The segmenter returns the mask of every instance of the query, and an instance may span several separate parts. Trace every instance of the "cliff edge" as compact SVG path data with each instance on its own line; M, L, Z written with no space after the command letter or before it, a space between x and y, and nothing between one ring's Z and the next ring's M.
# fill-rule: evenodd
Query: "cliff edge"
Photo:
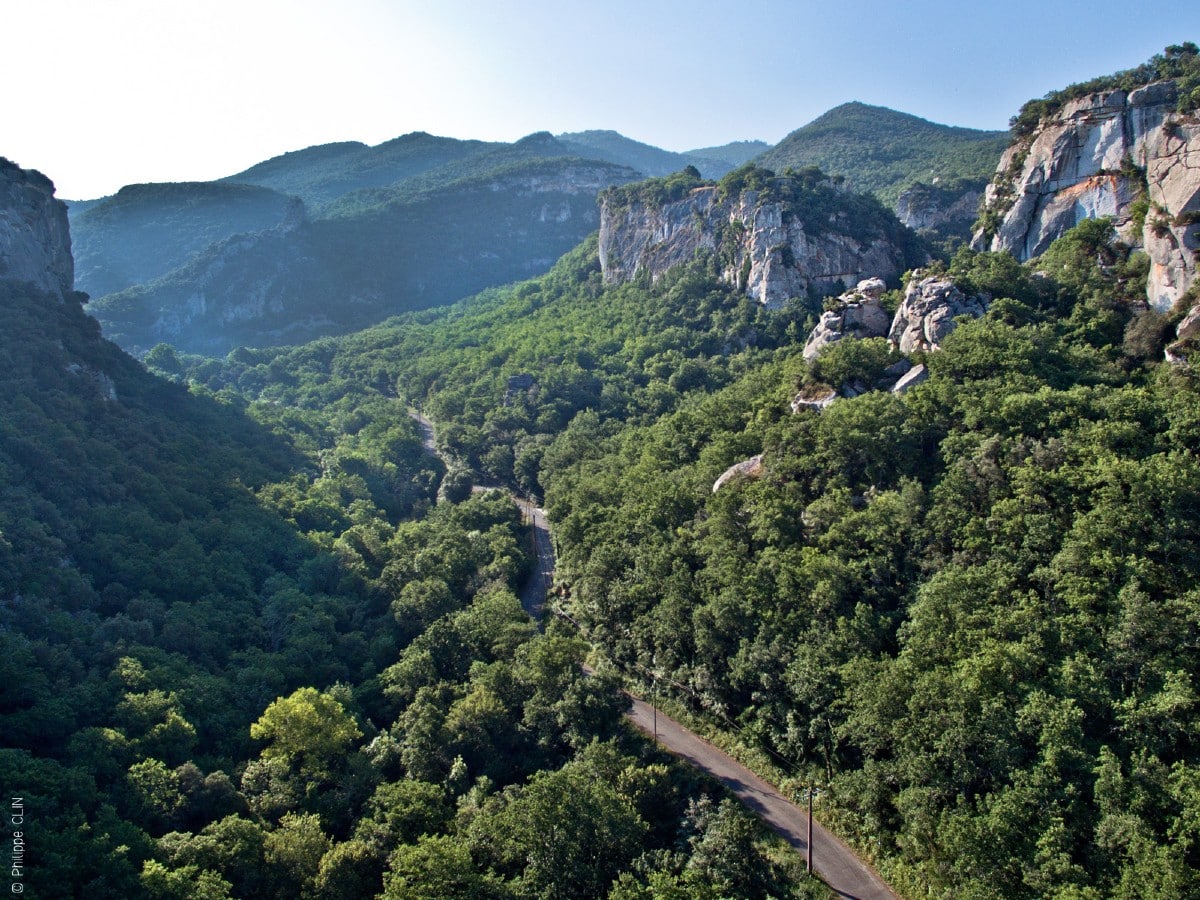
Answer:
M972 241L975 249L1006 250L1022 261L1041 255L1053 241L1085 218L1111 217L1123 241L1144 249L1152 262L1147 289L1147 303L1161 311L1169 310L1196 280L1200 238L1200 121L1195 112L1180 112L1177 82L1161 81L1131 90L1100 91L1070 100L1013 143L1005 153L986 192L984 209Z
M30 284L63 300L74 294L74 269L66 204L54 197L54 184L39 172L23 169L0 156L0 279Z

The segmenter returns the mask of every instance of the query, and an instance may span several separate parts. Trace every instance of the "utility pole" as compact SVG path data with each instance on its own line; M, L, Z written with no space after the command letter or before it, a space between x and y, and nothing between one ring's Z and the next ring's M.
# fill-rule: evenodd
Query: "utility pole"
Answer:
M657 743L657 724L656 685L656 679L652 678L652 700L653 722L653 738L655 743Z
M807 842L807 872L811 875L813 871L813 789L810 785L807 791L808 821Z

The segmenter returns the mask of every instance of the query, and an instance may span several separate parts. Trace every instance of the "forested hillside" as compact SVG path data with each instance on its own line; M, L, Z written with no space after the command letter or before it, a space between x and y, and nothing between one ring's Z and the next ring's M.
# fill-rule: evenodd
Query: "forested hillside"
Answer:
M901 191L914 183L950 185L982 185L991 175L1008 141L1007 133L941 125L895 110L854 102L834 108L788 135L756 160L763 165L778 169L816 165L832 175L842 175L853 190L871 193L893 208Z
M191 377L289 403L332 376L395 384L439 420L445 446L469 469L544 494L559 546L566 609L630 678L645 679L779 760L785 773L823 786L825 816L858 842L906 894L981 897L1195 896L1200 889L1199 707L1200 613L1194 545L1200 529L1200 468L1195 455L1200 389L1190 367L1159 363L1172 319L1142 307L1146 260L1115 243L1108 221L1086 222L1025 268L1006 255L966 251L931 271L991 300L986 316L959 325L935 352L920 354L930 378L902 396L878 390L793 414L788 403L805 385L873 384L897 355L883 339L842 340L807 365L799 348L816 311L799 305L767 313L721 285L704 259L655 283L602 287L592 247L583 246L542 279L328 344L191 367ZM763 474L712 489L730 464L762 453ZM302 374L298 383L270 377L271 367Z
M584 677L585 643L553 626L541 634L514 594L528 570L528 530L505 492L470 493L423 450L416 426L388 384L267 367L265 376L301 388L288 404L171 383L103 340L75 296L0 277L0 756L0 785L21 803L21 840L9 881L31 898L393 898L644 897L650 890L686 891L691 896L822 896L795 859L739 807L620 724L626 701L612 673ZM15 230L0 241L0 272L14 259L56 259L55 250L31 247L30 230ZM28 196L49 195L50 182L30 174ZM160 347L151 363L176 369L179 357ZM239 349L228 365L252 361Z
M194 344L156 343L140 363L103 339L73 289L64 214L47 179L1 164L17 213L0 219L0 786L27 810L20 878L29 897L737 900L828 896L749 813L623 723L627 685L692 717L793 792L819 787L818 815L871 861L905 898L1200 898L1200 383L1194 277L1167 311L1146 303L1153 261L1120 239L1111 218L1085 218L1027 259L967 248L928 263L916 239L887 218L922 267L891 283L867 277L838 297L796 296L759 304L729 272L728 243L690 244L682 261L605 280L597 235L570 248L545 274L434 309L411 310L365 330L289 347L237 347L220 359L188 351L228 346L176 322ZM403 236L406 249L469 275L499 232L580 212L563 170L586 163L539 155L557 139L535 134L474 175L461 159L397 187L369 187L340 198L290 246L356 274L375 260L358 227L371 220ZM833 189L816 169L781 175L750 165L709 186L692 171L611 192L610 201L801 190L788 200L801 231L878 222L879 202ZM559 567L547 622L533 622L517 598L533 560L515 492L539 500L550 515ZM300 328L320 328L321 298L338 297L349 328L376 294L342 294L301 267L287 275L309 300ZM356 145L336 145L299 160L314 180L348 174ZM749 219L761 243L785 264L781 216ZM473 224L448 239L421 232L433 213ZM410 406L436 422L439 458L426 454ZM242 277L264 277L261 251L250 241ZM604 162L595 181L624 182L630 173ZM128 295L114 309L145 325ZM988 149L967 134L964 161ZM381 264L399 279L407 256Z

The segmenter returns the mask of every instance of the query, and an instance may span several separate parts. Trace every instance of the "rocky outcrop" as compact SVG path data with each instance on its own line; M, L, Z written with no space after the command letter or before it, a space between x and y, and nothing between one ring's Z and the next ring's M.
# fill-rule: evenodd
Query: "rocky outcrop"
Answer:
M793 414L797 414L803 410L809 410L820 412L836 401L839 397L838 393L834 388L827 385L818 384L807 386L794 397L790 405Z
M764 473L763 455L760 454L733 465L717 478L712 487L712 492L715 493L735 478L757 479Z
M968 296L950 280L936 277L913 278L909 281L904 298L891 322L887 338L901 353L926 352L937 350L944 339L955 327L957 317L966 315L977 318L984 314L990 299L986 296Z
M1179 324L1176 333L1176 340L1165 348L1165 356L1168 361L1176 363L1183 362L1187 353L1196 350L1200 342L1200 304L1193 307Z
M64 300L74 292L74 269L66 204L54 198L54 185L49 179L35 171L24 170L7 160L0 157L0 279L27 283Z
M880 299L887 287L880 278L862 280L854 290L841 295L832 308L824 312L808 338L802 354L806 360L812 361L829 345L848 337L856 338L882 337L887 335L891 320Z
M967 235L976 217L984 195L983 189L976 184L966 185L956 189L944 189L937 185L916 184L902 191L897 199L896 214L902 223L913 230Z
M867 227L849 227L827 212L805 216L785 202L767 199L765 191L745 190L735 197L723 197L718 185L695 187L682 198L662 203L628 196L602 195L599 252L604 281L608 284L623 283L644 272L653 282L673 267L693 261L700 254L712 254L721 260L721 279L767 306L777 307L790 297L834 295L873 275L892 280L911 265L898 222L884 211Z
M927 368L924 364L920 364L909 369L901 376L890 389L891 393L899 395L905 394L911 389L927 380L929 376Z
M986 192L983 224L972 240L976 249L1007 250L1023 261L1043 253L1052 241L1085 218L1111 216L1125 241L1145 249L1152 262L1146 298L1160 312L1170 308L1196 279L1200 231L1200 123L1195 116L1176 113L1177 90L1174 82L1159 82L1128 92L1118 90L1092 94L1070 101L1006 151ZM1134 214L1139 198L1150 205L1145 217Z

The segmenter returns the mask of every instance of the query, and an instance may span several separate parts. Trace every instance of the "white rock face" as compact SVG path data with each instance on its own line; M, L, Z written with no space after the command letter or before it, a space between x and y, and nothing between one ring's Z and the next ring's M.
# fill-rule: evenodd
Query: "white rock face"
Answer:
M713 494L735 478L757 479L764 473L763 460L763 455L760 454L735 464L725 471L713 484L712 490Z
M968 230L976 215L984 193L980 190L967 189L947 203L940 198L932 198L929 193L918 188L908 188L898 196L896 208L896 215L904 225L915 230L932 230L944 225L956 223Z
M881 303L880 298L885 288L884 282L877 278L862 280L855 289L839 296L836 307L824 312L808 338L803 351L804 358L809 361L815 359L825 347L846 337L859 338L882 337L887 335L891 319Z
M900 377L890 390L894 394L901 395L917 385L922 383L927 380L929 376L928 371L925 365L921 364L909 369L905 374Z
M1034 133L1007 149L984 199L987 207L1004 213L994 236L977 232L972 245L978 249L1007 250L1023 261L1043 253L1052 241L1084 219L1111 215L1124 240L1144 248L1152 261L1146 299L1157 310L1167 311L1196 279L1200 224L1187 215L1200 209L1200 122L1175 112L1176 92L1174 82L1161 82L1129 92L1103 92L1075 99L1039 125ZM1152 208L1139 234L1131 216L1131 206L1141 190L1143 172Z
M51 181L36 171L24 170L0 157L0 279L29 283L64 300L74 292L74 272L66 204L54 198L54 187Z
M817 387L803 390L795 396L790 405L793 414L797 414L803 410L822 411L838 399L838 393L834 388L822 385Z
M1165 349L1165 355L1168 361L1178 363L1186 360L1185 350L1195 344L1200 335L1200 304L1193 307L1177 327L1176 341Z
M893 279L906 269L903 250L883 237L864 242L830 227L815 235L806 232L803 222L786 214L782 203L761 201L758 191L745 191L738 198L720 201L717 187L707 186L694 189L686 198L658 206L638 201L627 207L617 207L602 198L599 255L605 283L621 284L645 270L654 281L672 267L692 261L699 252L716 252L724 243L727 261L721 278L765 305L775 307L787 299L808 294L831 295L844 291L870 275Z
M955 328L955 317L967 315L977 318L985 313L990 298L983 296L969 297L950 280L934 277L920 278L914 277L909 282L904 299L891 322L888 334L889 340L901 353L910 354L916 351L928 352L938 350L946 335Z

